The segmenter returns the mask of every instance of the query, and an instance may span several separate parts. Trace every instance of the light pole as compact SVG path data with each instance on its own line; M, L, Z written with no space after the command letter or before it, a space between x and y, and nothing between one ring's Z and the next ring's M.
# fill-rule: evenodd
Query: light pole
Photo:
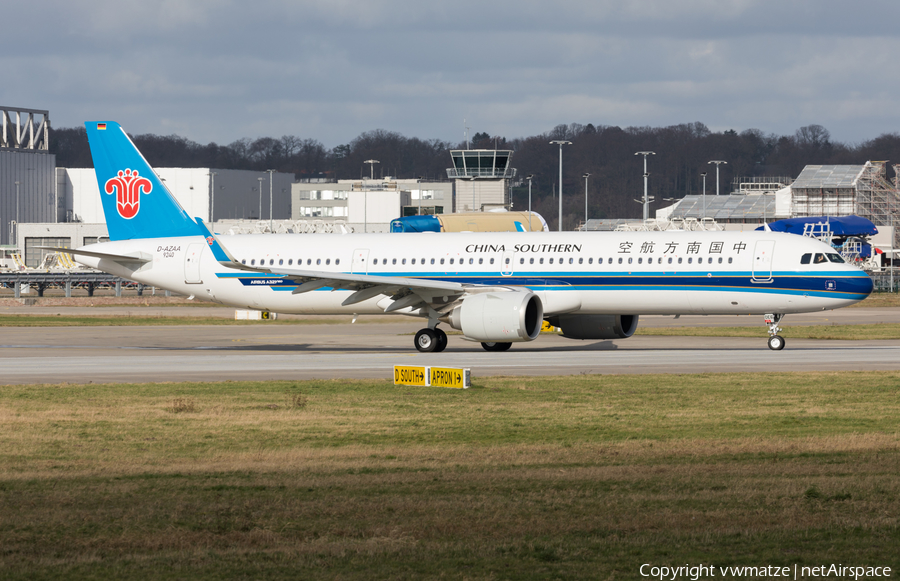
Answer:
M214 204L215 186L214 182L217 172L210 172L211 184L211 189L210 193L211 197L211 201L210 222L214 224Z
M528 200L529 224L529 231L533 231L532 216L532 186L533 174L529 174L526 178L528 182L528 193L529 191Z
M424 176L419 176L418 181L419 186L418 195L418 206L417 215L421 215L422 203L423 192L421 184L423 183Z
M643 207L643 220L647 221L649 217L648 181L649 174L647 171L647 155L655 155L655 152L651 151L640 151L635 153L635 155L642 155L644 163L644 170L643 174L644 184Z
M17 244L18 225L20 220L19 212L20 204L20 187L21 181L15 181L16 191L16 218L15 222L16 226L15 231L15 242L16 246Z
M364 232L367 232L367 191L365 187L363 188L364 202ZM378 160L370 159L363 162L370 165L370 180L374 180L374 164L381 162Z
M370 179L374 179L374 164L376 164L380 163L380 161L372 159L368 160L366 160L363 162L370 165Z
M586 224L588 220L588 178L590 177L591 173L584 173L582 177L584 178L585 182L585 227L586 229Z
M549 142L552 144L559 144L559 216L558 231L561 232L563 227L563 214L562 191L563 178L562 161L562 149L564 145L569 145L573 142L562 140L557 140Z
M265 179L261 177L258 177L257 179L259 183L259 205L258 220L261 220L261 209L262 207L261 203L262 197L262 183Z
M706 204L705 200L706 192L706 180L707 172L702 172L701 174L703 181L702 207L701 219L705 218L705 214Z
M270 190L270 232L274 234L273 219L273 177L276 170L271 169L266 170L269 174Z
M708 161L708 164L715 164L716 168L716 195L719 196L719 165L728 163L726 161L718 160Z

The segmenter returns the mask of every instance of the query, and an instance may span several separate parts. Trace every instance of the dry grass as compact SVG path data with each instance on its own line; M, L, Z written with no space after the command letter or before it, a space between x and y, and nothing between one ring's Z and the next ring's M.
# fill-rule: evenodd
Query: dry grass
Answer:
M867 298L860 302L854 304L849 308L875 308L896 307L900 307L900 293L878 292L870 295Z
M788 339L852 340L893 340L900 339L900 324L874 324L842 325L832 324L830 325L814 325L798 326L787 325L778 333ZM767 337L766 328L758 324L744 327L712 327L708 326L698 327L687 326L657 327L638 327L636 335L657 336L700 336L723 337Z
M900 373L822 373L483 379L467 391L395 387L383 382L342 381L202 384L16 386L0 387L0 568L8 578L62 577L171 578L535 578L636 578L640 563L778 564L832 562L897 565L900 436L897 426ZM171 413L178 400L193 402L192 413Z

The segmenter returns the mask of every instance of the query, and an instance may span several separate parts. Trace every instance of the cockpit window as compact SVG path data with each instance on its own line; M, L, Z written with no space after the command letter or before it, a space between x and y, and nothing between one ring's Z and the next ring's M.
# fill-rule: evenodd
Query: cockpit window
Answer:
M811 253L807 253L802 255L800 262L802 264L809 264L811 260L812 255Z
M830 253L828 254L827 255L828 259L833 263L843 263L845 262L841 256L839 254L835 253Z
M820 253L816 253L814 257L813 263L816 264L826 263L827 261L825 255Z

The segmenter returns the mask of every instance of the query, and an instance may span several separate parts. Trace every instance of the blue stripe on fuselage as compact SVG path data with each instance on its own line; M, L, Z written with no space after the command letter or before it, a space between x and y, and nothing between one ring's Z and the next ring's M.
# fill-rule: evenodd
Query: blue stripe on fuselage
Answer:
M393 277L406 277L418 280L436 280L492 286L524 286L534 290L555 291L578 290L594 291L613 290L671 291L723 291L786 294L862 299L873 291L872 279L864 274L848 276L848 272L830 271L812 276L808 273L788 272L773 273L773 279L755 279L747 272L681 274L675 273L655 273L637 274L624 272L607 274L561 273L544 274L526 273L510 276L476 274L466 275L439 273L419 273L415 276L402 272L378 273ZM236 278L245 286L262 286L277 287L281 290L297 288L297 283L284 275L274 275L238 273L217 273L219 278Z

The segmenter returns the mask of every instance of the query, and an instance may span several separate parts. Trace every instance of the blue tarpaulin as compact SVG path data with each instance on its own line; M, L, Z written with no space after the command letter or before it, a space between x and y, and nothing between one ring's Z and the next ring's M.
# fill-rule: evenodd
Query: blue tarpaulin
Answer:
M409 216L392 220L390 230L392 233L401 232L441 232L442 229L440 221L433 215L423 215L419 216Z
M877 234L878 230L870 220L857 216L848 216L836 217L823 216L819 217L794 218L775 221L767 225L773 231L794 233L802 236L806 224L828 223L831 231L835 237L856 236L869 236ZM764 227L760 227L755 230L764 230Z

